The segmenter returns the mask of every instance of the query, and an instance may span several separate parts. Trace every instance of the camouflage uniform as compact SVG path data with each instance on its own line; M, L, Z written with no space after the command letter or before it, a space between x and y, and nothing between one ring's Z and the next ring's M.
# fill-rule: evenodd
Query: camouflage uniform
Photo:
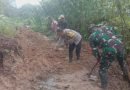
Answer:
M127 70L125 66L125 53L124 46L120 39L117 38L110 30L99 28L94 28L92 33L91 34L89 38L90 45L93 51L93 55L98 59L100 58L100 63L99 74L101 82L101 85L103 89L106 89L108 81L108 69L115 58L116 57L123 72L124 77L128 79L128 74Z

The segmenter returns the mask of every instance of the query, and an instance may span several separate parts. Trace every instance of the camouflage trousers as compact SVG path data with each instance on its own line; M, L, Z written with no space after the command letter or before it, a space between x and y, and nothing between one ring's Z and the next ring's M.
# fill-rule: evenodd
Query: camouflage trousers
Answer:
M115 49L114 49L110 47L106 47L104 48L103 49L103 50L101 54L101 58L99 70L99 75L101 82L101 88L102 86L103 90L106 90L108 82L108 70L111 65L111 64L114 60L116 57L123 73L123 75L127 80L128 76L128 71L126 67L125 55L123 49L121 53L121 50L120 52L116 52Z

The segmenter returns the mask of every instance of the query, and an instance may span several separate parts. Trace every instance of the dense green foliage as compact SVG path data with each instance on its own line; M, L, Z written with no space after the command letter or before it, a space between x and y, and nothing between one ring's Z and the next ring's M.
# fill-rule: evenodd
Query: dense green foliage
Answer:
M16 26L15 19L14 21L11 17L10 19L10 16L14 17L15 14L12 14L15 12L15 8L11 6L11 4L10 3L14 0L10 1L12 0L0 0L0 34L3 34L9 36L14 36L15 34L15 24Z
M16 31L15 27L15 23L11 21L13 21L13 20L3 15L0 15L0 33L6 35L10 36L14 36L15 34L15 29Z
M64 14L67 21L69 25L69 28L79 31L83 36L85 40L86 39L88 38L87 32L88 26L92 23L100 23L103 21L107 21L114 26L116 26L119 28L117 29L124 37L124 39L128 47L129 45L130 47L129 43L128 36L130 36L129 32L130 28L130 0L41 0L40 5L35 6L31 5L28 4L23 6L20 8L16 8L14 4L15 0L0 0L0 15L2 19L0 19L0 25L1 25L0 29L0 33L4 33L4 34L10 29L15 29L16 26L26 25L30 25L31 26L33 30L49 35L50 33L50 22L48 18L48 17L52 17L57 20L59 16L59 15ZM4 16L4 20L3 18Z
M129 27L130 23L129 22L129 5L130 0L46 0L48 1L42 0L41 3L42 4L33 11L37 13L35 15L34 13L34 18L33 20L35 23L37 27L36 29L40 28L38 29L41 31L46 31L47 27L46 27L49 21L48 21L47 17L49 16L55 18L57 21L57 19L60 14L64 14L69 24L69 28L71 28L77 30L82 33L85 38L87 37L87 31L86 33L88 26L92 23L99 23L103 21L108 21L114 25L117 25L115 26L119 27L119 31L120 31L125 28L127 27L125 26Z

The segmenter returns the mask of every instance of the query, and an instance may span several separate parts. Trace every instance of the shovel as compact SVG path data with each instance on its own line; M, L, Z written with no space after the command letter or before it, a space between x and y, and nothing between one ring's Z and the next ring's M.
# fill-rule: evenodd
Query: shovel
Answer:
M88 74L89 79L90 78L93 72L100 61L100 59L98 59L94 66L93 66L91 70Z

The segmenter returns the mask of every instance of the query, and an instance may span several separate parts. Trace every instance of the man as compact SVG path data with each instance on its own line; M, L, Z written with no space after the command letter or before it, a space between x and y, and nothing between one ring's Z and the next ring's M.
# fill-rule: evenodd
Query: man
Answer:
M65 19L64 15L60 15L58 19L58 27L62 29L63 30L67 28L67 23Z
M125 49L123 44L120 39L119 39L113 34L109 30L109 32L103 30L103 29L95 27L96 26L92 26L91 29L91 34L89 38L90 45L92 49L93 53L93 55L97 58L95 59L100 60L99 74L101 82L101 86L103 90L106 90L107 89L108 79L108 70L111 65L111 64L115 58L116 57L118 61L122 71L123 71L123 75L124 79L128 80L129 82L128 71L126 65L126 58Z
M54 38L57 40L58 39L57 32L58 26L58 22L52 18L51 21L51 29L54 34Z
M73 55L73 51L76 47L76 53L77 59L79 62L80 57L81 45L82 40L82 36L77 32L73 30L69 29L63 29L65 30L59 29L58 28L57 32L64 40L64 42L69 44L69 63L73 62L72 61ZM60 43L61 42L57 43L60 44Z
M58 27L58 22L56 20L52 19L51 26L52 31L55 32L57 31Z
M64 15L60 15L58 19L58 29L59 27L62 31L63 30L67 28L67 23L65 19ZM62 43L63 45L64 39L62 37L58 36L58 38Z

